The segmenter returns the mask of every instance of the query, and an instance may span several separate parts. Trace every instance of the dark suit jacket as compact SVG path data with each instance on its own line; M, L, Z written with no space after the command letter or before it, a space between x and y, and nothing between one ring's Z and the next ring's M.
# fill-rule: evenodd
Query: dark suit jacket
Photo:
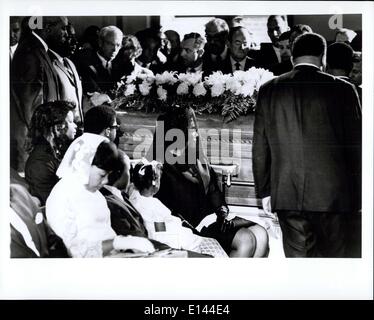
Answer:
M360 208L361 190L361 110L357 94L352 84L322 72L318 68L310 66L298 66L294 70L268 82L260 88L255 115L253 146L253 168L257 194L261 198L271 195L271 204L274 211L283 210L333 212L348 212Z
M31 197L26 188L20 184L10 184L10 206L18 216L25 224L38 251L41 257L46 257L49 255L46 230L46 226L43 220L38 225L35 220L36 214L41 210L36 199ZM34 258L38 257L34 252L34 251L27 246L23 236L18 230L11 225L11 239L10 248L12 258Z
M143 220L140 214L127 198L127 195L123 194L123 198L120 198L113 194L112 194L110 190L104 187L99 190L105 196L109 208L111 213L111 225L113 229L117 234L122 235L131 235L136 236L147 237L147 231L145 228Z
M60 90L59 94L61 100L65 100L70 101L74 103L76 107L74 111L74 118L77 123L83 123L82 97L82 86L80 78L74 63L69 59L65 57L63 59L65 63L61 63L53 53L49 52L50 59L55 68L56 73L59 80L59 84Z
M222 68L222 72L225 74L232 73L237 70L233 70L230 58L230 56L229 54L225 60L224 60ZM250 58L251 57L246 57L246 63L245 61L244 71L246 71L252 67L257 67L257 64L254 59Z
M270 69L270 71L274 73L274 75L278 76L279 75L286 73L292 70L293 69L293 65L291 61L289 59L288 61L284 61L280 63L273 65Z
M207 75L209 75L214 72L217 71L223 71L224 66L224 62L227 57L228 57L229 53L229 49L227 49L227 54L226 58L221 61L217 62L212 60L212 56L210 52L207 50L205 50L205 51L202 58L203 62L204 73Z
M96 51L92 50L85 50L78 53L74 58L74 62L80 75L82 79L83 93L86 94L89 92L109 93L110 90L114 89L116 83L113 77L104 67Z
M260 49L258 53L257 54L257 61L260 67L267 69L271 71L272 67L278 64L279 62L276 54L273 47L272 43L261 43Z
M14 168L22 171L26 157L24 144L32 115L36 107L41 104L46 102L60 99L60 91L58 78L49 56L42 44L34 35L30 34L20 42L13 59L11 66L11 104L10 115L11 147L15 149L10 151L14 154L12 161L16 162L13 166Z

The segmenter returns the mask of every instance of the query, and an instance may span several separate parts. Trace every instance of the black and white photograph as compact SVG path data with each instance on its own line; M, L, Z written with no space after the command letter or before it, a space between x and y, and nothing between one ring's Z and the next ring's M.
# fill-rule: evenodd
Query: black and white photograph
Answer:
M1 254L0 297L7 299L358 299L373 299L373 2L203 1L7 1L2 5L1 66L0 97L2 101L1 131Z

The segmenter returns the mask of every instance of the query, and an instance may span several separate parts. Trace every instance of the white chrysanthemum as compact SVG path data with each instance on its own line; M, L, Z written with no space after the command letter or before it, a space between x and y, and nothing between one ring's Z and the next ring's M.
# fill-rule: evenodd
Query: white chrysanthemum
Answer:
M241 87L241 85L239 81L233 77L231 77L227 79L226 84L226 90L228 90L234 94L236 95L239 94L239 91Z
M198 97L199 96L205 96L207 92L207 90L206 90L203 82L200 82L198 83L194 86L193 91L194 96Z
M141 94L141 95L145 96L149 95L151 88L151 84L149 82L145 81L143 81L139 86L139 90Z
M134 94L136 89L136 86L133 84L128 84L126 87L126 89L124 93L125 96L129 96Z
M155 79L157 85L166 84L173 84L177 82L177 80L176 75L175 77L176 72L171 72L165 71L161 74L156 74Z
M223 85L230 76L229 74L224 74L220 71L215 71L217 72L214 72L209 76L205 78L205 83L208 85L215 86L213 85L221 84Z
M275 77L273 73L267 70L263 69L263 71L259 80L257 84L258 84L258 88L259 87L263 84L272 79Z
M188 84L193 86L195 85L202 80L202 73L200 70L199 72L189 73L182 73L178 75L178 77L179 81L183 82L187 82Z
M189 86L187 82L183 82L179 84L177 88L177 94L180 95L184 95L188 94L189 88Z
M158 86L157 91L158 99L164 101L166 101L167 97L167 92L162 86Z
M225 87L223 83L217 83L213 85L211 89L211 93L212 97L218 97L224 93L225 89Z
M127 76L126 80L126 84L130 84L134 82L135 81L137 76L135 72L134 71L128 76Z
M244 97L251 96L253 95L255 88L255 86L254 85L250 83L247 83L240 87L238 94L240 94L244 96Z

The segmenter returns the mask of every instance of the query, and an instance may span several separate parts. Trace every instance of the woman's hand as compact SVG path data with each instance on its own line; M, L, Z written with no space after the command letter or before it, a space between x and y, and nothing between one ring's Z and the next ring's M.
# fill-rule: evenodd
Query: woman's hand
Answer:
M229 209L225 206L221 206L216 212L217 217L216 221L220 229L223 233L229 232L233 226L232 223L232 221L226 219L229 213Z
M155 249L153 245L147 238L134 236L116 236L113 241L113 246L115 250L132 250L135 252L141 252L152 253L156 250Z

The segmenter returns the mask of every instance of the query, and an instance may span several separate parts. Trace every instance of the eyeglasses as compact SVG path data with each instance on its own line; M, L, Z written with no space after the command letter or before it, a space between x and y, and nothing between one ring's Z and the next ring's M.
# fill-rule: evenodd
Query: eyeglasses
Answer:
M109 127L111 128L109 129L113 129L117 130L121 127L118 125L113 125Z

